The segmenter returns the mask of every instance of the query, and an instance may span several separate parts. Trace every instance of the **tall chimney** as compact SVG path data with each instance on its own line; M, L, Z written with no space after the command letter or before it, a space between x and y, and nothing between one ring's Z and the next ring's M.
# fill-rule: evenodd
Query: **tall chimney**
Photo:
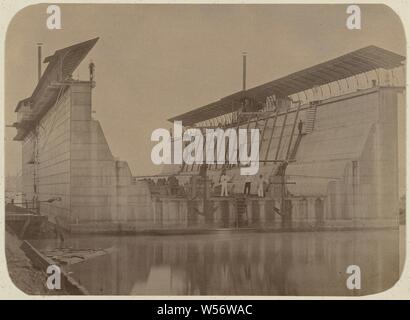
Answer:
M243 91L246 91L246 60L247 52L244 52L242 53L243 57Z
M42 45L44 44L40 43L37 43L38 49L38 81L40 80L42 72L41 68L42 62Z

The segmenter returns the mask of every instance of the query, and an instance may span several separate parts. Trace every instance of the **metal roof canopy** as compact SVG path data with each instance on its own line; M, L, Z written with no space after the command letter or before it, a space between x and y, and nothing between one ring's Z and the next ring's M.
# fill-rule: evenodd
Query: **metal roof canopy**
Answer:
M19 102L15 110L17 112L24 101L30 100L34 105L42 95L47 86L52 82L57 81L64 81L68 76L72 74L88 53L92 49L99 38L98 37L93 39L79 43L73 45L56 51L53 55L46 57L43 62L48 64L46 69L36 86L31 96Z
M244 95L259 101L264 101L266 97L274 94L280 96L288 96L314 87L326 84L373 70L381 68L385 69L389 69L401 66L405 57L379 47L371 45L336 58L278 79L253 88L249 89L244 92L240 91L204 106L169 119L167 121L182 121L184 125L189 126L195 123L220 116L227 113L238 110L240 106L239 102Z

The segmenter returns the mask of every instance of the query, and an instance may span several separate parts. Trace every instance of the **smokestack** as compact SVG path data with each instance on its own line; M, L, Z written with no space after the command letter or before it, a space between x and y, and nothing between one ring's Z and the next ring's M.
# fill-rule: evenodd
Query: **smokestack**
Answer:
M41 68L42 62L42 45L44 44L40 43L37 43L38 49L38 81L40 80L42 72Z
M246 91L246 60L247 52L244 52L242 53L243 57L243 91Z

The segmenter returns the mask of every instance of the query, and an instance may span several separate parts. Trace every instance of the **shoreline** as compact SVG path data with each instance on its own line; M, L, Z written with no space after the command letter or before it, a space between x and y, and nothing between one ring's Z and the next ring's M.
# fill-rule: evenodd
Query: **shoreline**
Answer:
M88 294L86 290L77 284L78 283L61 268L61 289L55 290L48 289L46 285L47 281L47 275L46 270L49 265L57 265L54 261L44 256L27 241L18 239L17 236L8 230L6 230L6 257L8 274L15 287L27 295L77 295Z
M391 226L371 226L349 227L314 227L294 228L290 227L272 228L254 228L244 227L236 228L232 227L226 228L193 228L183 229L179 228L159 229L133 230L126 230L122 229L112 230L97 229L91 230L87 228L86 230L73 230L71 231L65 230L64 234L71 235L101 235L124 236L134 235L137 236L150 236L187 235L219 234L250 233L293 233L316 232L325 232L366 231L392 230L399 229L402 224Z
M6 239L5 243L7 267L9 278L17 289L28 295L52 295L51 291L46 288L46 274L39 269L35 267L32 261L24 252L21 248L23 241L18 239L16 235L12 234L9 230L6 230ZM65 294L65 292L61 292L58 294Z

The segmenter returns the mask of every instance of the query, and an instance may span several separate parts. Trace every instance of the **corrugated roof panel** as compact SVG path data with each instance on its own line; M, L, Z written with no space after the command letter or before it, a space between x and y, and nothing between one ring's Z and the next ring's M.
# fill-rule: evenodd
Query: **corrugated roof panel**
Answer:
M310 89L317 85L323 85L373 70L381 68L388 69L394 68L402 65L405 57L379 47L373 46L368 46L312 67L307 68L289 75L247 90L246 92L240 91L225 97L218 101L175 117L168 120L170 121L181 120L183 124L188 126L192 124L222 115L239 109L240 105L233 102L239 101L244 95L260 100L267 96L274 94L279 95L286 96Z

